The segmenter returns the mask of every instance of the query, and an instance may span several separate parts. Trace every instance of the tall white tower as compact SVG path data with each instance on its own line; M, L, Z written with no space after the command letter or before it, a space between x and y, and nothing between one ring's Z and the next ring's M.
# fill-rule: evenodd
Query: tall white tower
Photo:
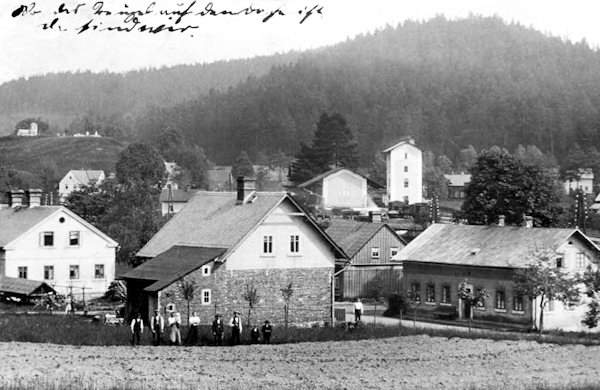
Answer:
M419 203L423 201L423 191L422 178L423 174L422 161L422 151L415 144L414 138L410 137L405 137L398 143L383 151L386 156L387 195L390 202L395 201L401 201L410 204Z

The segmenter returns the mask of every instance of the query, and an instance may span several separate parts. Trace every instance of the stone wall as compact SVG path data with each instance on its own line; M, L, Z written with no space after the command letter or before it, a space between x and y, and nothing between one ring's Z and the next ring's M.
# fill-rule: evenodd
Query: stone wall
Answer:
M203 324L211 323L216 313L221 314L227 324L234 311L240 312L244 324L247 324L249 307L243 296L247 285L254 285L259 299L258 303L251 313L251 323L261 325L266 319L275 324L283 324L285 320L284 302L281 291L292 281L294 291L290 301L289 316L289 324L302 326L331 323L331 304L332 294L331 278L334 268L286 269L228 271L224 264L216 264L209 275L204 275L201 269L188 275L183 279L193 281L196 286L194 297L190 302L190 312L197 311ZM162 309L171 303L176 305L176 310L182 314L183 324L187 324L187 302L183 297L182 284L180 279L160 292L159 304ZM210 303L203 303L203 290L210 290Z

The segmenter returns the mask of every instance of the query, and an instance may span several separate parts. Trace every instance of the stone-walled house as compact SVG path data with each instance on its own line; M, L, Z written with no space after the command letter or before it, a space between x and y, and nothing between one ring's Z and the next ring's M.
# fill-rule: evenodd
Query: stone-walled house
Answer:
M62 206L41 206L41 190L29 190L26 198L24 190L12 191L10 202L0 206L0 276L44 282L58 292L65 295L72 291L75 299L82 299L84 291L87 298L104 295L115 276L115 255L118 244L93 226L68 209Z
M372 297L376 288L381 295L397 293L401 287L402 268L398 263L391 260L406 244L388 224L379 222L360 222L352 220L335 218L328 221L329 226L325 229L327 233L346 253L350 259L344 270L338 277L336 294L346 299L351 299L359 297Z
M227 318L235 311L241 312L245 318L248 313L248 303L243 297L246 290L255 288L259 299L252 313L253 321L261 322L267 319L277 324L284 321L284 303L281 290L292 283L293 293L290 303L289 322L295 324L332 323L333 314L334 266L347 261L347 256L300 207L288 194L280 192L255 192L250 181L238 181L238 192L218 192L200 191L139 251L138 256L149 260L124 275L128 288L128 312L140 312L145 319L156 309L166 312L179 311L185 319L188 303L183 296L183 283L194 283L194 296L189 303L192 311L197 311L205 324L209 323L217 312Z
M539 323L539 302L534 303L514 292L513 276L516 269L527 267L530 255L537 248L554 249L557 254L556 265L572 274L582 272L590 265L597 267L596 263L600 250L591 240L577 229L433 224L401 250L394 258L403 267L403 291L410 289L416 291L420 298L419 310L424 315L448 314L454 308L459 319L468 317L470 309L458 296L459 285L464 282L473 290L485 289L490 295L481 306L474 308L473 319L527 326L531 323ZM549 301L544 310L544 329L554 328L570 331L589 330L580 323L587 308L585 296L582 293L582 301L575 305L564 305L560 302Z

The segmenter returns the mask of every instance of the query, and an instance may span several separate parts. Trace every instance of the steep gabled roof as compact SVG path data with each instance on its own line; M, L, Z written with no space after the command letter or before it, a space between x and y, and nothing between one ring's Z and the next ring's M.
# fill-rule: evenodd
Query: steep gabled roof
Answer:
M394 236L398 235L386 223L378 223L360 222L351 220L337 219L331 219L329 227L327 227L326 232L339 246L343 248L347 255L351 258L355 256L368 242L372 237L382 229L389 229ZM398 237L403 244L405 242L399 237Z
M598 252L599 248L577 229L535 228L437 224L433 224L401 250L393 259L399 261L414 261L432 263L509 268L518 268L527 266L528 255L536 248L556 248L575 236L593 250Z
M225 253L226 248L189 247L176 245L166 251L151 259L123 275L122 278L127 279L138 279L147 280L153 283L144 289L146 291L159 291L171 284L177 280L194 271Z
M370 179L363 174L354 170L344 167L336 167L314 177L298 185L297 187L302 188L308 187L323 180L325 178L339 172L344 170L361 177L367 180L368 184L373 187L380 188L384 187L382 185Z
M116 242L89 223L68 209L62 206L40 206L32 207L0 208L0 248L6 246L54 214L59 212L63 212L75 219L83 225L94 232L107 241L109 245L118 246Z
M190 189L189 190L177 189L171 189L172 197L172 202L187 202L199 191ZM160 202L167 202L169 197L169 190L164 187L161 192L159 199Z
M3 276L0 276L0 292L10 295L27 296L46 293L55 293L56 291L49 285L45 282L19 278L15 278Z
M83 185L87 185L92 182L96 182L104 175L104 171L100 170L70 170L65 176L71 175L75 181L76 180Z
M406 136L401 138L400 138L397 143L390 147L381 152L383 153L387 153L402 145L408 145L416 149L420 150L414 143L414 138L411 136Z

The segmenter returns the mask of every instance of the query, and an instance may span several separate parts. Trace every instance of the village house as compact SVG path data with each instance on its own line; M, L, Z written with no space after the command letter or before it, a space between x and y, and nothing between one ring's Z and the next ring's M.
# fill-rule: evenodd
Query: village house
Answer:
M587 168L585 169L578 169L576 177L570 178L564 181L564 187L567 194L569 194L579 189L585 194L594 194L594 174L592 169Z
M328 226L325 231L338 245L344 249L350 260L336 282L336 294L345 299L353 299L359 297L373 297L377 292L381 296L396 293L400 290L401 284L402 270L398 263L392 261L392 257L396 255L406 244L388 224L382 222L379 214L379 218L375 217L373 222L360 222L352 220L336 218L327 221Z
M539 302L532 303L529 299L514 292L513 276L516 269L527 267L530 255L537 248L555 249L557 256L555 266L574 274L584 271L588 265L598 266L594 263L600 252L599 248L577 229L533 228L530 220L527 227L433 224L398 253L393 259L403 265L403 291L411 290L416 292L420 299L419 311L425 316L448 316L453 312L460 319L468 318L470 309L458 296L459 285L465 281L472 291L485 289L490 295L483 304L474 308L474 320L484 320L526 327L532 323L539 324ZM565 305L557 301L550 301L544 309L544 328L571 331L588 330L580 323L588 306L582 303Z
M234 310L248 315L248 303L244 298L245 292L255 289L258 299L251 316L257 321L269 320L276 323L284 322L284 302L281 291L291 284L293 291L290 303L289 322L294 324L331 323L333 318L333 290L334 266L347 262L347 256L302 209L291 196L282 192L255 192L253 181L239 178L236 192L218 192L200 191L191 198L186 206L178 213L138 252L138 256L149 260L124 275L128 288L128 313L139 312L145 319L156 309L163 311L178 311L185 315L188 302L192 311L197 311L206 324L218 313L230 317ZM193 283L195 294L189 302L184 298L183 287Z
M59 192L60 202L64 203L70 194L74 191L93 184L100 185L106 178L104 171L100 170L71 170L59 181Z
M444 177L449 181L447 186L448 190L448 199L453 200L463 200L465 197L465 188L472 178L470 174L459 173L461 174L445 174Z
M422 178L423 174L422 161L422 151L415 144L414 138L410 137L406 137L398 143L383 151L386 156L387 192L388 202L405 202L406 204L423 203L423 189Z
M38 136L38 124L35 122L31 122L29 128L19 129L17 131L16 135L19 136L31 137L32 136Z
M32 281L44 282L58 292L65 295L72 291L74 296L80 299L84 292L86 297L95 297L103 295L107 290L115 275L115 254L118 244L93 226L63 206L41 206L41 190L29 190L26 197L24 190L11 191L9 202L0 206L0 275L5 277L25 279ZM29 288L33 285L28 282L23 286Z
M381 187L364 176L349 169L338 167L323 173L297 186L299 190L305 191L308 195L308 203L312 206L322 209L343 208L347 208L359 211L367 212L371 210L379 210L377 206L368 194L368 186Z
M183 189L163 188L159 197L159 199L161 206L161 211L163 216L168 215L166 214L172 215L180 211L187 203L199 190L193 190L189 188Z

